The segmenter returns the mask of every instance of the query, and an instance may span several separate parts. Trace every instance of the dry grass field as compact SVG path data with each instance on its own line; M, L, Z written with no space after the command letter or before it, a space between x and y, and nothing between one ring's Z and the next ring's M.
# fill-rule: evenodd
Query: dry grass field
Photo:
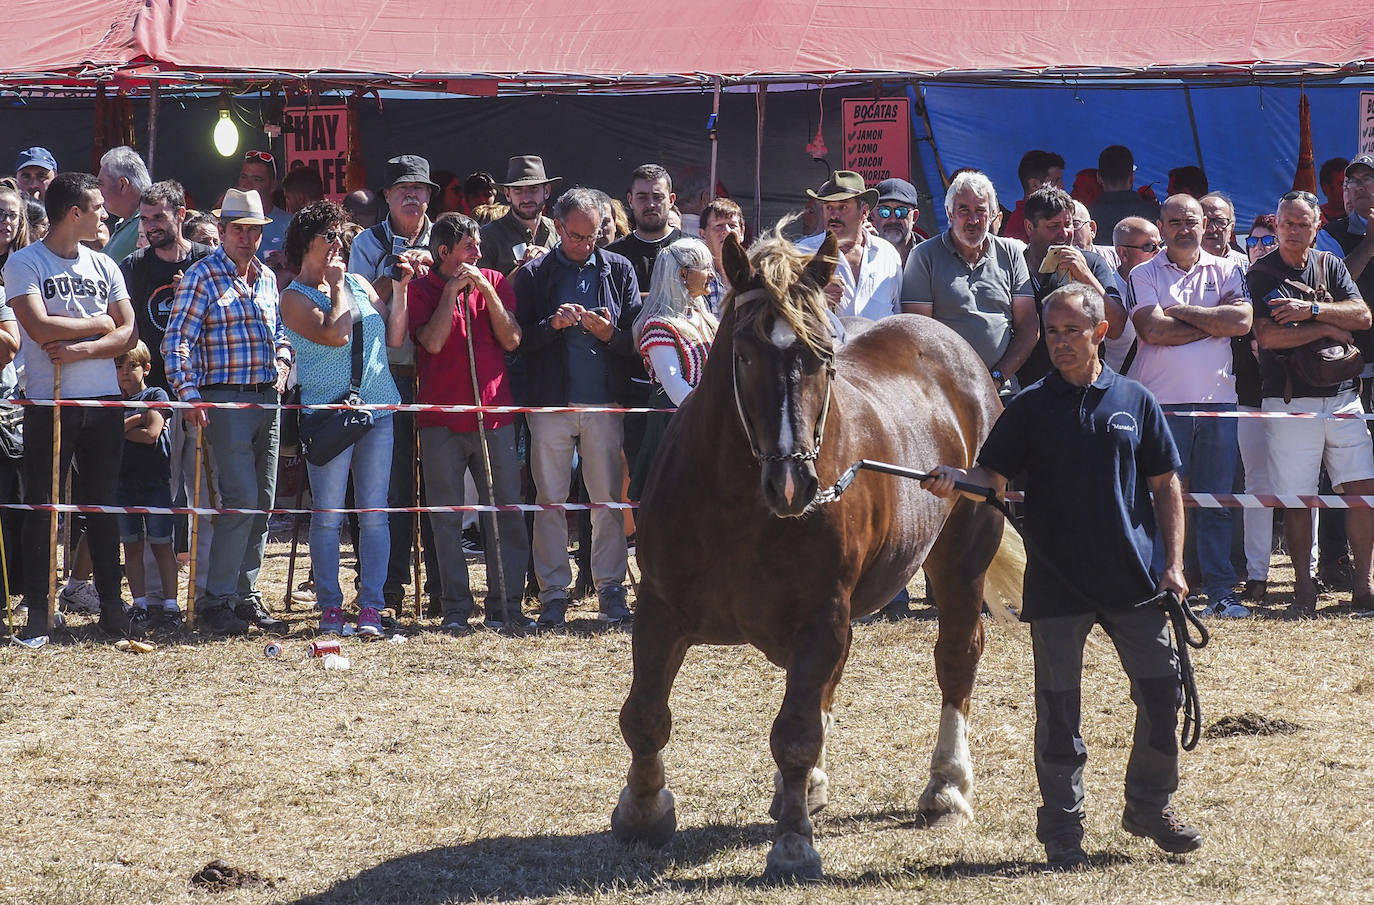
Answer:
M411 625L407 644L344 642L352 670L329 673L303 655L314 621L297 608L282 657L264 657L265 639L170 643L145 656L115 651L77 616L74 642L33 652L8 644L0 651L0 903L373 903L524 902L775 903L933 901L1020 903L1374 902L1374 620L1352 620L1326 599L1322 618L1301 624L1262 618L1216 626L1213 644L1194 656L1206 723L1247 713L1298 724L1295 734L1210 737L1185 758L1178 808L1207 834L1204 849L1184 858L1166 856L1120 829L1121 781L1132 716L1126 685L1107 643L1088 652L1084 708L1089 759L1091 871L1046 875L1033 831L1037 795L1031 763L1030 651L1025 637L992 626L974 701L975 823L955 830L920 830L915 815L939 716L931 658L933 621L858 626L830 746L831 805L816 821L816 840L828 877L818 885L770 887L759 882L772 830L766 815L773 769L766 736L782 691L782 675L751 650L707 648L691 652L672 697L676 721L665 761L678 804L679 833L665 850L622 847L609 836L609 819L628 761L615 718L629 684L630 634L599 629L589 608L571 612L573 627L556 635L511 640L487 632L455 639ZM209 890L189 882L213 858L250 876L243 887ZM281 601L286 546L277 541L264 580L270 596Z

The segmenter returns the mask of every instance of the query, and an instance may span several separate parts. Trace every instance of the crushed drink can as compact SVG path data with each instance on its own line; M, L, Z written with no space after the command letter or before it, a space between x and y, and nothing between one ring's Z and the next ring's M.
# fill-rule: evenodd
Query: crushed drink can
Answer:
M280 656L281 652L281 646L277 643L268 643L264 649L264 655L268 658L276 658Z
M308 656L314 658L320 658L330 654L339 655L341 652L341 641L337 638L323 638L313 641L308 648Z

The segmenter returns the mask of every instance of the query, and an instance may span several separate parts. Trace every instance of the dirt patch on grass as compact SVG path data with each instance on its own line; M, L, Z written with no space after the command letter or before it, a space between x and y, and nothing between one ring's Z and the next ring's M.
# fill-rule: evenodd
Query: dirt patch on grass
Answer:
M217 859L210 862L190 878L190 885L212 892L220 892L247 887L276 887L276 881L249 870L243 870L232 866L221 860Z
M1224 717L1207 728L1203 735L1208 738L1222 738L1241 735L1261 736L1280 735L1289 735L1305 730L1302 725L1280 718L1271 718L1249 711L1238 715Z

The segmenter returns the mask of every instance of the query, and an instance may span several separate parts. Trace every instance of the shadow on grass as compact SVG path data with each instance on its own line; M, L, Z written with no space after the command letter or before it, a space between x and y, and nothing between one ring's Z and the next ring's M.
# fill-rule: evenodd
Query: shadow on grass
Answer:
M504 836L422 851L394 858L337 883L322 892L295 900L291 905L327 905L402 902L424 905L473 900L507 901L575 895L594 895L640 885L661 886L688 893L722 885L755 886L764 882L753 876L713 876L709 879L662 880L671 869L704 863L723 851L767 844L772 839L772 824L757 823L744 826L708 826L680 830L664 849L620 844L608 832L578 835Z
M497 837L409 854L386 861L317 893L294 900L290 905L327 905L401 902L430 905L455 901L504 901L572 896L598 896L642 886L689 895L723 887L734 887L742 892L788 885L753 874L714 874L706 879L670 876L678 870L704 864L723 852L769 845L774 825L757 823L744 826L707 826L680 830L664 849L619 844L607 833L559 836ZM959 861L937 864L917 860L847 876L829 876L803 885L836 888L889 888L902 877L942 880L985 877L1024 877L1045 871L1044 861L1008 859L992 862ZM1137 861L1127 854L1105 851L1093 856L1090 871ZM882 820L914 828L923 824L917 812L908 814L860 815L860 820ZM824 861L824 841L819 848ZM756 863L762 872L762 857Z

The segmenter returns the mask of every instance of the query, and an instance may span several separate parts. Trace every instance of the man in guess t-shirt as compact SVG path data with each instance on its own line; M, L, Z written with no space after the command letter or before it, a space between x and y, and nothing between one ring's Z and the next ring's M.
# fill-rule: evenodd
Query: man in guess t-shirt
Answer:
M97 236L106 217L98 179L86 173L61 173L49 185L44 204L51 226L46 238L11 255L4 268L5 291L22 331L18 361L23 365L25 393L31 400L55 399L55 378L60 374L62 399L121 399L114 358L130 350L135 342L133 315L123 277L114 261L80 244ZM76 502L114 506L124 439L122 410L113 408L63 408L59 467L63 472L74 456L84 498ZM118 527L115 514L87 515L89 545L101 611L99 626L108 634L127 637L132 629L121 598ZM25 416L24 502L39 505L50 503L51 484L53 408L34 405ZM29 612L26 636L46 635L51 618L46 569L26 570L24 593ZM22 538L26 561L47 564L50 554L48 519L27 518Z

